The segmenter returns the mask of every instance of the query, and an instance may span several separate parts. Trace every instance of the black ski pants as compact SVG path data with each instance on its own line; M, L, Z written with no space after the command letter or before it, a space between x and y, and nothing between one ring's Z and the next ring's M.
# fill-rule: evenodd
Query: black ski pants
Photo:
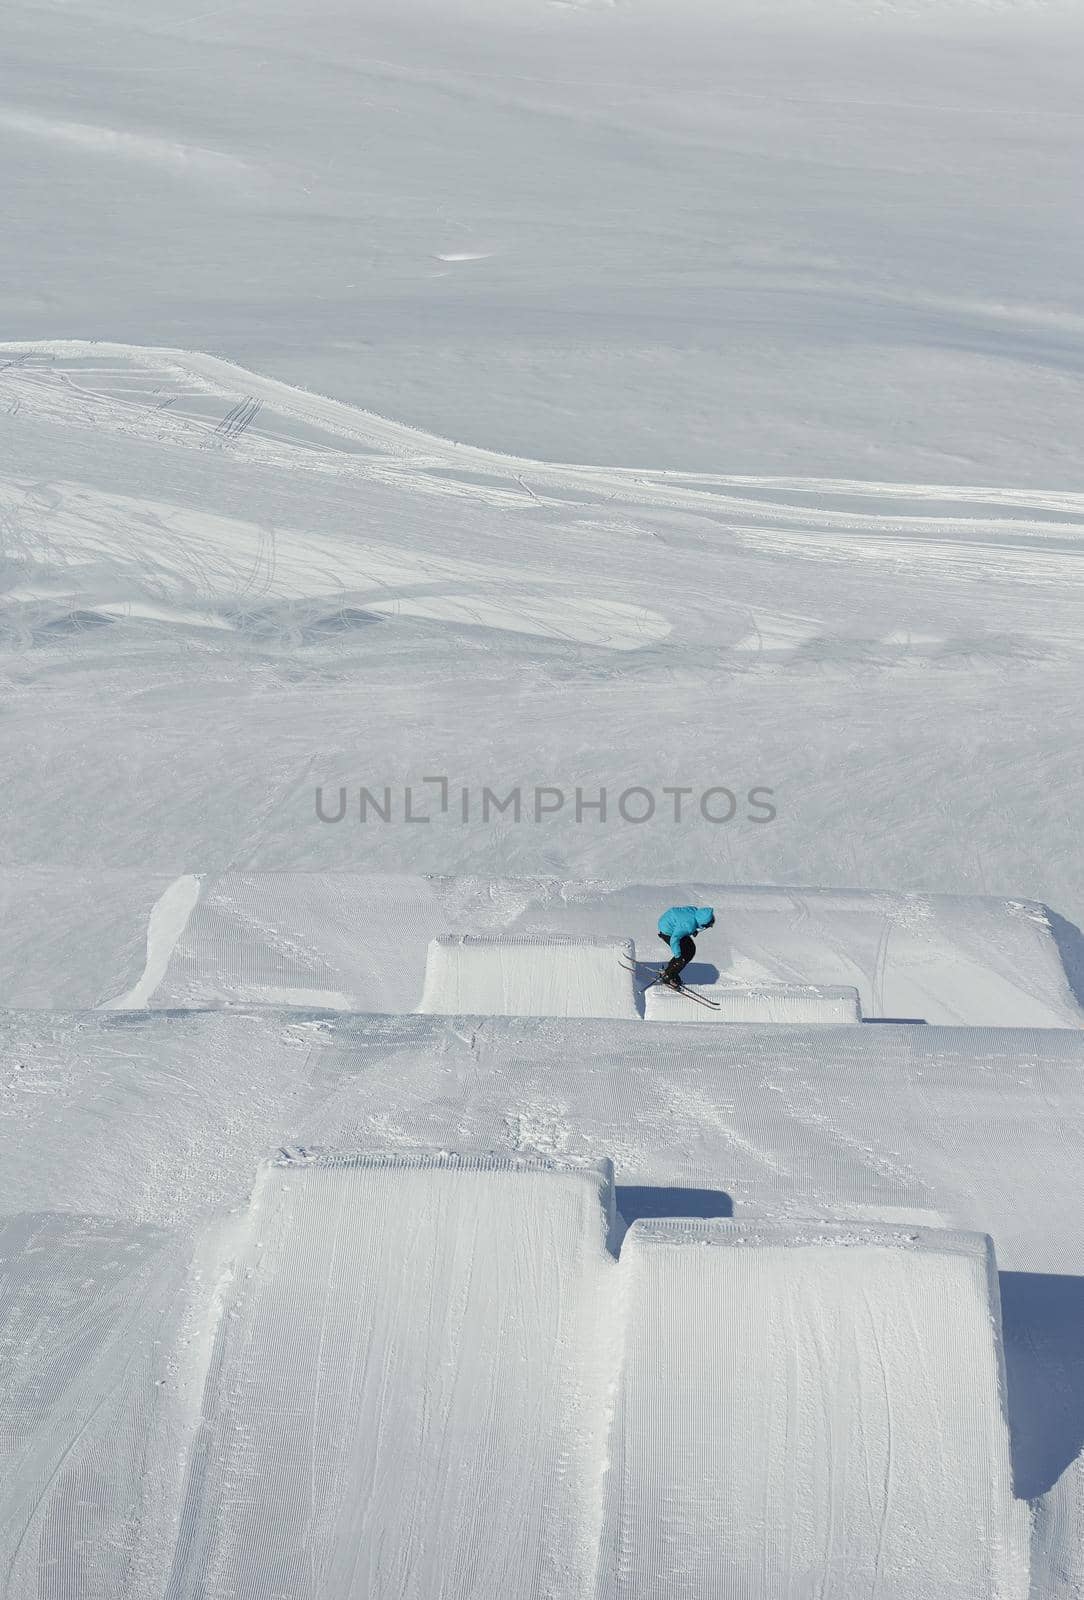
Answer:
M664 970L667 977L675 977L692 961L696 952L696 948L693 938L686 934L680 941L681 956L672 956ZM669 936L660 932L658 936L668 947L670 942Z

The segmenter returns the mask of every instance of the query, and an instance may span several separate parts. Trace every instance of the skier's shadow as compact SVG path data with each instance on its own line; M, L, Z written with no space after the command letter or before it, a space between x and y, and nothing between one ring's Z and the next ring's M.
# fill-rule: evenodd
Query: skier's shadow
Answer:
M682 981L696 987L713 984L719 980L720 973L718 968L708 963L693 961L682 971ZM637 996L637 1009L641 1017L645 1017L647 1009L646 990L640 989ZM665 964L665 960L653 961L649 964L660 971Z
M715 984L720 979L720 968L710 963L693 961L682 971L682 981L691 983L695 985L708 985Z

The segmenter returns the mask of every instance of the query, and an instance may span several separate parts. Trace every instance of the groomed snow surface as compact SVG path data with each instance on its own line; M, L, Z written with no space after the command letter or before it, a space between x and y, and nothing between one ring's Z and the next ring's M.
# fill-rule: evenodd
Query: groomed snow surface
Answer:
M1084 1036L1081 1031L737 1024L710 1028L618 1019L355 1017L264 1009L3 1013L4 1113L0 1134L4 1341L12 1381L0 1404L6 1458L0 1560L8 1594L46 1600L390 1599L495 1600L808 1595L865 1600L1068 1600L1077 1582L1084 1405L1084 1245L1072 1222L1084 1153Z
M631 1020L639 1014L639 996L634 980L634 946L628 941L537 935L482 937L452 934L430 942L420 1012L453 1015L609 1017ZM767 984L754 988L716 983L695 988L715 1009L654 983L642 992L647 1020L839 1024L862 1021L858 991L852 988ZM640 981L646 983L654 968L641 968Z
M482 1596L586 1596L594 1561L614 1354L608 1345L607 1298L615 1286L606 1247L613 1187L596 1172L560 1171L507 1159L375 1156L275 1168L258 1189L249 1253L217 1354L169 1596L396 1597L402 1600Z
M422 1013L635 1018L638 1014L632 967L635 952L631 940L580 939L556 935L489 938L459 935L435 939L429 948L423 997L419 1009Z
M627 1275L625 1334L599 1594L628 1600L815 1595L825 1600L1007 1597L1027 1594L1027 1521L1023 1506L1014 1506L988 1240L927 1230L666 1220L636 1222L625 1241L620 1269Z
M1080 0L275 0L255 5L7 0L0 51L0 309L0 1600L1080 1600L1084 1593L1084 941L1080 417L1084 408ZM640 1004L619 955L659 962L658 912L691 901L718 910L687 979L721 1001L718 1014L651 990Z
M647 989L645 996L646 1018L656 1021L702 1021L793 1024L839 1024L862 1021L858 989L840 987L762 985L750 988L717 984L696 986L696 992L713 1002L716 1009L704 1007L664 986L656 984Z
M988 1240L923 1229L638 1221L613 1262L613 1187L596 1172L508 1158L370 1155L278 1165L262 1180L211 1371L170 1586L171 1600L193 1596L360 1597L578 1597L704 1600L723 1594L770 1600L787 1593L953 1600L1026 1594L1027 1514L1013 1500L998 1330Z
M715 905L718 925L702 938L686 980L722 1002L719 1020L779 1022L856 1020L854 990L864 1019L894 1018L985 1027L1080 1027L1084 1018L1076 995L1084 993L1084 948L1077 929L1039 902L1001 897L744 887L709 881L657 884L390 874L223 871L172 877L133 870L38 868L6 870L0 883L6 938L0 945L0 1003L38 1008L283 1006L400 1014L428 1008L449 1014L630 1015L629 986L615 968L633 940L643 980L668 957L653 931L661 907L674 901ZM646 1014L681 1019L692 1006L647 991Z

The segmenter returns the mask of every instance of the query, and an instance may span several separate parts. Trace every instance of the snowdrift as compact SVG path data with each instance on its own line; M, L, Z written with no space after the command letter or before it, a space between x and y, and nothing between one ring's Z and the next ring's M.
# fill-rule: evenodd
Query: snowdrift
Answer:
M861 1008L857 989L845 986L825 987L805 987L770 984L747 988L716 984L694 986L707 998L717 1003L719 1009L713 1010L683 998L665 986L655 984L645 992L645 1015L651 1021L704 1021L785 1024L843 1024L861 1022Z
M424 990L419 1012L459 1015L593 1017L637 1019L638 1013L632 972L621 965L622 958L632 963L633 942L616 938L578 938L555 935L480 937L454 934L436 939L429 944Z
M886 1600L1007 1600L1027 1595L1027 1525L1024 1507L1013 1502L991 1249L984 1237L930 1230L679 1221L635 1222L621 1250L628 1309L599 1594L610 1600L703 1600L723 1594L758 1600L800 1593L838 1600L877 1595Z
M255 1199L249 1271L224 1323L205 1406L205 1440L194 1467L169 1594L172 1600L214 1594L416 1600L585 1595L597 1540L598 1481L603 1447L606 1342L600 1337L605 1292L616 1269L606 1247L613 1200L609 1170L492 1158L360 1155L271 1168Z

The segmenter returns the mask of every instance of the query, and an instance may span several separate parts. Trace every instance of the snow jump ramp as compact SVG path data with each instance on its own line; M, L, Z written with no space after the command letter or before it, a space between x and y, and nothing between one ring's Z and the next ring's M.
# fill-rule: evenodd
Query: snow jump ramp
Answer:
M539 1600L588 1594L596 1557L611 1355L603 1333L616 1265L609 1249L613 1210L610 1164L594 1167L537 1159L397 1154L324 1157L267 1168L253 1201L250 1238L241 1255L212 1360L168 1600L272 1600Z
M632 972L622 966L622 959L633 961L633 942L618 938L590 938L542 933L535 935L488 937L450 934L430 941L420 1012L451 1015L605 1017L637 1020L639 1016Z
M1027 1595L1027 1511L1013 1496L992 1249L986 1236L890 1227L666 1220L635 1222L621 1247L626 1299L626 1341L611 1456L598 1600L778 1600L785 1595L841 1600L1021 1600Z
M740 987L721 983L695 986L705 997L717 1003L718 1009L702 1006L663 985L654 984L645 992L645 1014L648 1021L704 1021L779 1024L818 1024L835 1025L862 1022L858 989L851 987L774 984Z

